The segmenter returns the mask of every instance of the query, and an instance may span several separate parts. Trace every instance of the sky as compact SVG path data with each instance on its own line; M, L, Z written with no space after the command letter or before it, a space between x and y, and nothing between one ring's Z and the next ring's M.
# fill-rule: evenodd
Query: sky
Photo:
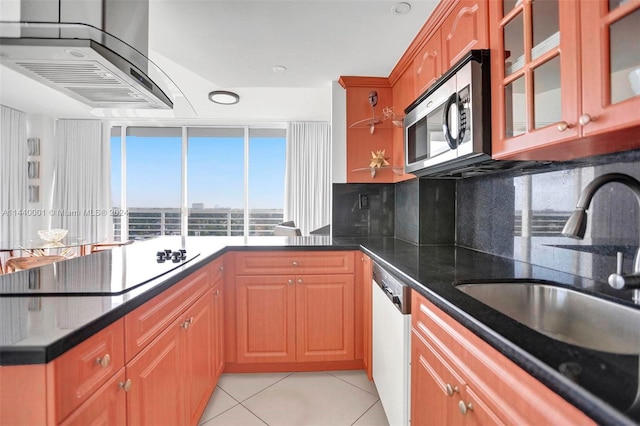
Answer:
M204 203L204 208L244 208L244 139L239 137L190 137L188 143L187 166L187 203L190 208L193 203ZM181 193L181 137L149 137L127 136L127 203L129 208L142 207L180 207ZM270 137L250 138L249 157L249 208L254 209L283 209L284 202L285 138ZM114 206L120 206L120 137L111 137L112 189Z

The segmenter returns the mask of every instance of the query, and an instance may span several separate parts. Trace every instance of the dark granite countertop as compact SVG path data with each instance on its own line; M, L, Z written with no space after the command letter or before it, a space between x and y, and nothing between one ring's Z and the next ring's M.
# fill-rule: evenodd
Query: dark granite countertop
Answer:
M28 288L35 272L31 270L0 276L0 365L32 364L49 362L106 326L117 320L225 252L243 250L331 250L362 249L387 270L405 280L416 290L550 388L576 406L600 424L640 424L640 412L626 413L638 393L639 356L608 354L558 342L534 331L488 307L456 289L452 284L459 281L483 279L532 279L552 281L560 285L571 286L640 309L631 303L629 293L612 290L605 284L554 270L455 246L419 246L391 238L335 238L315 236L293 238L281 237L164 237L65 262L68 269L75 268L73 285L91 282L101 288L118 289L123 267L138 268L159 250L184 248L196 257L159 277L116 295L93 295L75 287L72 296L44 296ZM580 364L582 371L578 377L567 378L559 372L560 365L568 362ZM49 265L36 270L40 280L59 280L58 266ZM3 286L10 286L14 294L2 293ZM126 262L117 262L114 258L125 258Z

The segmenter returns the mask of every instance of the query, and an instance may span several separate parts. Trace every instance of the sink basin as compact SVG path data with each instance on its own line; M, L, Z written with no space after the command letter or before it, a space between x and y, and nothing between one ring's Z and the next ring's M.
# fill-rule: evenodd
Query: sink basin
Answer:
M571 289L547 284L528 282L510 282L506 283L478 283L457 285L456 288L509 317L549 337L567 343L590 349L618 354L635 355L640 354L640 310L612 302Z

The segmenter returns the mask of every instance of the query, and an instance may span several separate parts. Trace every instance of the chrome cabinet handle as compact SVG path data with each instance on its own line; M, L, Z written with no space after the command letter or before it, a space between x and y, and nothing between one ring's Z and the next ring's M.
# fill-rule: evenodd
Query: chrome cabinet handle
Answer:
M96 358L96 364L103 368L107 368L110 364L111 359L109 354L105 354L102 358Z
M293 261L292 264L295 268L296 267L300 265L299 264L297 261Z
M458 404L460 412L464 415L465 415L469 412L467 411L473 411L473 404L471 403L465 404L465 402L461 400Z
M459 393L459 389L457 386L453 386L449 384L446 384L446 387L445 387L447 395L451 397L455 393Z
M220 292L219 290L214 290L214 296L219 296Z
M223 272L224 268L223 266L219 266L218 270L219 272Z
M298 278L297 280L298 284L303 284L303 280L302 278Z
M119 387L123 389L126 393L127 392L131 389L132 383L131 379L128 379L124 382L119 382Z
M292 279L288 279L287 283L290 285L292 285L294 282L294 280Z

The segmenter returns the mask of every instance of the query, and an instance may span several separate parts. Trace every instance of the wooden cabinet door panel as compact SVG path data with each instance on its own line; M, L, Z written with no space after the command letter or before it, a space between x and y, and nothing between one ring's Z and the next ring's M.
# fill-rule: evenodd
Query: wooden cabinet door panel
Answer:
M153 426L162 424L183 425L187 422L184 405L184 346L183 339L185 330L181 326L184 321L180 318L167 327L165 331L150 345L140 352L126 367L127 379L131 381L131 387L127 394L127 416L129 425L146 425Z
M483 426L504 425L505 423L474 393L472 389L465 385L463 396L458 400L458 406L459 410L461 402L467 406L466 413L460 412L460 414L464 419L465 425L474 426Z
M582 69L583 81L583 114L588 114L592 120L581 128L585 136L626 127L640 126L639 114L640 108L640 93L618 103L612 101L611 66L620 62L630 61L629 65L639 67L640 63L633 63L633 59L638 60L639 38L638 22L640 21L640 2L630 1L610 11L606 1L581 2L580 18L582 25L582 47L588 47L588 51L583 53ZM610 37L612 24L615 28L621 24L620 43L625 41L629 45L612 47L611 43L618 41L617 37L613 42ZM628 70L618 72L621 76L616 83L625 88L626 92L633 93L629 84ZM614 58L614 52L624 51L627 55L619 54ZM613 69L614 75L619 71Z
M185 340L185 363L186 371L185 390L188 412L190 420L189 424L196 424L214 388L214 344L213 339L215 335L214 326L214 303L213 290L209 290L191 307L184 314L185 321L189 321L189 326L184 330Z
M428 345L425 339L414 330L412 334L411 375L411 424L416 425L438 425L461 424L463 419L456 411L463 383L462 379L445 364L442 360ZM449 386L451 390L451 396L446 392Z
M297 362L354 360L354 276L346 275L314 275L296 276L296 316Z
M209 273L208 268L203 268L189 276L176 285L135 310L125 317L125 353L127 361L131 360L137 353L155 338L183 311L205 293L210 286Z
M85 402L67 418L61 424L61 426L94 426L125 425L127 420L126 401L126 394L120 384L125 382L125 370L123 366L121 370L108 381Z
M593 422L580 411L545 386L514 363L423 297L414 291L412 295L412 322L414 335L419 334L450 365L456 370L473 391L472 397L479 399L487 406L486 411L494 414L507 424L593 424Z
M236 277L237 362L242 363L279 362L295 362L295 291L294 276L275 275L273 276L240 276Z
M362 253L362 266L363 270L362 274L363 284L363 316L364 314L363 323L364 357L365 370L370 381L373 381L372 372L372 305L373 301L372 300L372 262L370 257Z
M472 49L484 49L489 48L488 25L488 6L486 1L468 0L462 0L455 8L446 19L441 28L442 36L442 50L443 72L445 72L461 59L468 52Z
M431 37L420 51L414 60L414 66L416 90L416 97L425 92L442 74L442 60L441 33L439 29Z
M118 321L76 346L54 361L55 379L55 389L57 413L57 420L60 421L65 418L77 407L85 401L93 394L124 365L124 338L123 319Z
M236 253L236 273L242 275L279 274L310 274L353 273L355 266L354 251L332 251L304 252L262 252Z

